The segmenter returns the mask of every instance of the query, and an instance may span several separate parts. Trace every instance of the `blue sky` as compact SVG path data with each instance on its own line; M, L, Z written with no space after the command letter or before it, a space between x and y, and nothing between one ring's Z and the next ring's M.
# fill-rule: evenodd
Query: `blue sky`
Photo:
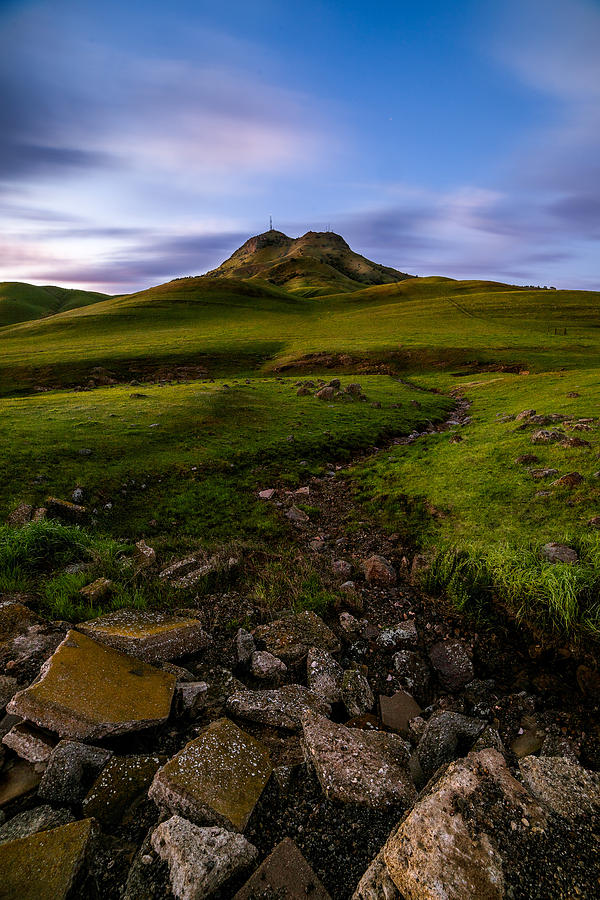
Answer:
M458 2L315 2L153 0L0 0L0 279L87 286L111 292L129 291L215 266L250 235L265 230L271 213L276 227L293 236L330 225L366 256L411 273L600 289L600 3L590 0L485 0Z

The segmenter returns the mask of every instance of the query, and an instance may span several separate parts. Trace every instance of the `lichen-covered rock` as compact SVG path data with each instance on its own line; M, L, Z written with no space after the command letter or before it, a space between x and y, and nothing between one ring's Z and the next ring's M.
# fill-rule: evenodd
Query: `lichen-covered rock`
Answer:
M82 807L85 816L96 818L104 827L119 825L128 808L139 798L145 795L160 765L165 762L165 757L142 755L113 756L104 767L83 801Z
M74 821L74 815L67 809L54 809L46 804L26 811L12 818L0 827L0 844L26 837L39 832L56 828Z
M85 819L5 843L0 846L0 871L2 875L0 889L3 900L65 900L71 897L85 868L86 857L90 852L96 831L93 820Z
M138 569L143 569L148 568L156 563L156 551L143 540L139 540L135 545L135 555L134 559Z
M200 681L189 681L185 681L177 682L175 697L175 708L178 715L193 718L206 705L208 693L208 686L206 682Z
M370 583L385 586L389 586L395 584L396 580L396 572L392 565L382 556L375 554L368 558L363 565L366 580Z
M372 709L374 704L374 696L367 678L362 672L357 669L348 669L344 674L342 684L342 700L349 716L352 718L360 716Z
M111 751L70 740L61 740L51 754L38 791L39 798L52 802L69 804L81 802L90 786L98 774L111 758Z
M229 697L226 707L230 715L263 724L295 731L300 729L302 713L310 709L325 715L330 713L330 705L302 685L286 685L278 689L254 691L237 691Z
M246 883L234 896L234 900L266 900L271 897L280 900L303 900L308 897L312 900L331 900L330 896L313 870L302 854L293 840L286 838L279 843Z
M519 762L522 779L529 791L545 808L562 817L573 820L583 817L591 817L600 815L600 775L585 769L577 763L563 757L541 757L528 756Z
M415 646L418 640L418 634L414 620L408 620L390 628L386 629L380 633L377 639L377 644L381 649L388 650L397 650L405 648L411 648Z
M47 516L62 519L68 522L80 523L86 518L87 512L86 507L81 505L60 499L49 495L44 502L44 507L47 511Z
M199 824L214 824L237 831L243 830L271 774L271 765L268 752L261 743L240 729L230 720L223 718L211 723L199 737L189 743L157 772L148 794L160 808L185 817Z
M239 628L236 634L235 641L235 650L236 660L239 666L245 668L249 666L253 654L256 650L254 639L251 633L243 628Z
M475 677L471 658L463 642L456 640L450 640L438 643L432 647L429 654L430 660L444 689L454 692L459 690Z
M123 609L116 612L79 625L77 629L99 642L128 654L152 663L170 660L194 653L208 646L210 639L203 629L200 621L190 617L180 616L169 612L145 611Z
M563 563L574 564L578 562L579 558L577 552L572 548L566 545L556 542L551 542L544 545L542 549L542 555L546 561L553 563Z
M415 800L416 792L408 768L409 751L407 745L399 736L382 732L368 732L335 724L314 712L308 711L302 717L304 751L306 760L313 765L324 793L329 800L378 808L386 808L390 806L407 807Z
M419 653L409 650L401 650L393 655L394 668L408 692L416 698L421 704L427 704L430 693L431 683L431 673L428 665Z
M275 621L258 627L252 632L257 644L270 652L288 664L296 662L305 658L310 648L315 647L333 653L337 652L341 649L337 637L315 612L307 610L299 614Z
M28 688L16 694L7 707L9 713L21 716L41 727L57 732L61 736L75 739L92 740L142 729L162 723L168 718L175 686L174 676L95 641L82 633L70 631L41 671L39 680Z
M326 651L313 647L308 651L307 660L307 676L308 686L312 693L328 704L333 704L341 701L341 694L344 671L340 664Z
M280 684L286 676L288 670L284 662L268 651L255 651L252 655L250 665L250 669L251 673L256 679L274 684Z
M9 600L0 602L0 648L5 644L13 639L18 635L26 633L29 627L40 622L40 619L23 604L17 601Z
M468 717L452 711L436 711L429 719L417 749L417 755L423 772L426 777L430 777L443 764L449 762L470 749L473 743L486 726L485 721Z
M151 842L153 849L169 865L171 888L177 900L202 900L211 896L231 878L253 864L258 856L258 850L242 836L218 827L200 827L181 817L176 815L157 826L152 835Z

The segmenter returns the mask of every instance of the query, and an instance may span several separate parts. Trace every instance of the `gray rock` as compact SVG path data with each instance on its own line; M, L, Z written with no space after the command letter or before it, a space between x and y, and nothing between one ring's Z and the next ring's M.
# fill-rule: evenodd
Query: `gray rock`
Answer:
M407 808L414 800L417 794L408 769L409 747L399 736L382 732L367 732L335 724L314 712L306 711L302 718L304 752L306 760L313 765L324 793L329 800L385 809L392 806Z
M55 828L76 820L68 809L54 809L46 804L26 811L14 817L0 827L0 844L28 836L43 831Z
M245 667L249 666L252 656L256 649L253 636L246 629L239 628L236 634L235 641L235 654L238 665Z
M251 673L256 679L279 685L284 679L287 673L287 667L284 662L272 654L268 651L256 651L252 654L250 668Z
M486 723L482 720L470 718L459 713L448 711L438 711L432 715L428 722L424 733L418 745L417 755L424 774L428 779L443 764L451 761L469 749L485 727Z
M577 552L572 548L560 543L555 542L551 542L544 545L542 549L542 555L546 561L553 563L566 563L573 564L578 562L579 558Z
M431 675L429 667L419 653L408 650L401 650L394 654L393 661L394 667L407 690L422 704L427 703L429 695L431 682Z
M358 717L371 710L374 704L374 696L366 676L356 669L348 669L344 674L342 684L342 701L350 717Z
M178 714L183 716L194 717L205 705L207 700L208 686L206 682L200 681L183 681L176 684L175 697L175 708Z
M257 627L253 633L257 645L269 651L282 660L287 664L300 661L305 658L310 648L315 647L334 653L341 649L340 644L336 636L320 617L311 611L305 611L297 615L275 621L269 624Z
M327 652L314 647L309 650L307 657L307 676L308 686L312 693L328 704L341 703L342 691L342 684L344 672L340 664Z
M61 740L50 755L47 766L38 789L38 795L41 799L56 803L71 804L81 802L98 774L112 756L111 751L70 740Z
M327 716L331 710L329 705L302 685L287 685L277 689L256 691L237 691L229 697L226 708L230 715L267 725L296 731L301 728L302 714L308 709Z
M218 827L200 827L179 816L175 815L158 826L152 834L151 843L154 850L169 867L171 888L177 900L202 900L212 895L232 877L252 865L258 858L258 850L242 836Z
M571 820L600 814L600 774L589 771L568 759L561 757L541 757L528 756L518 762L523 782L533 796L547 809L558 815Z
M431 662L443 687L447 690L454 692L459 690L474 678L474 671L470 656L463 642L456 640L449 640L434 645L430 651L429 656Z
M377 639L377 646L384 650L395 650L414 647L418 640L418 635L415 623L412 619L398 624L395 627L386 629L380 633Z
M292 505L289 510L285 513L287 519L297 524L310 522L308 515L296 506Z

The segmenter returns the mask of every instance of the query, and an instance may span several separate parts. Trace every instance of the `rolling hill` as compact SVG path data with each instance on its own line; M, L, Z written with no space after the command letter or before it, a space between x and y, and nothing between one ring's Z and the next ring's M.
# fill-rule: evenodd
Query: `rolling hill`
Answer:
M56 286L38 286L26 283L16 282L0 282L0 327L47 316L85 306L107 299L109 295L101 293L74 289L68 289Z

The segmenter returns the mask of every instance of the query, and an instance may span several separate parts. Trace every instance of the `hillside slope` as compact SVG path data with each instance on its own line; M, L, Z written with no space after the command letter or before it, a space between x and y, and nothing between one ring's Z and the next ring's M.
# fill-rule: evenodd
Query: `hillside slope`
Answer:
M271 230L249 239L228 259L217 268L207 273L207 277L230 277L248 279L260 279L309 296L357 290L368 285L389 284L396 283L411 277L407 274L371 261L353 251L341 236L332 232L308 232L295 240L276 230Z
M0 286L0 329L5 325L15 325L21 322L26 322L85 306L108 299L109 294L101 294L95 291L85 291L48 285L41 286L20 281L1 281Z

